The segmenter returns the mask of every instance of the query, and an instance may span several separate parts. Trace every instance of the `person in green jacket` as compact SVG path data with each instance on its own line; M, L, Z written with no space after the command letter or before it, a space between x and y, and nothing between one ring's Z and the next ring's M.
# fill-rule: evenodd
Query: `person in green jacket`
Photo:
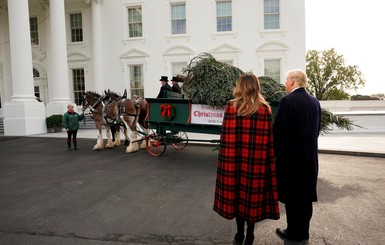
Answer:
M77 145L77 132L79 128L79 121L83 120L84 118L84 113L81 114L81 115L74 111L74 106L70 103L67 107L68 110L63 115L62 121L62 125L65 129L67 132L67 142L68 150L71 150L71 138L74 145L74 150L78 150Z

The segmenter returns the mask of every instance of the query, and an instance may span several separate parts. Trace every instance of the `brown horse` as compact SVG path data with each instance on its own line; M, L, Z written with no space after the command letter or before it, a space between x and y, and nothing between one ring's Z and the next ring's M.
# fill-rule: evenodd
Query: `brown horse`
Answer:
M147 135L149 134L149 130L148 125L145 121L145 119L147 115L147 104L145 99L141 99L133 100L132 99L137 110L138 117L137 120L137 127L138 125L140 131ZM125 105L127 100L124 95L123 97L117 94L117 93L110 90L106 90L108 91L105 91L106 96L107 96L113 100L116 100L118 103L118 108L120 108L120 110L124 112L126 110ZM116 133L117 131L116 141L113 143L118 145L120 144L119 129L119 124L117 127ZM140 143L140 148L146 148L146 142L142 141L141 145ZM124 134L127 140L127 132L125 127L124 132Z
M95 92L87 91L84 96L82 101L83 109L84 110L88 108L90 109L90 113L95 123L98 133L97 144L93 148L93 150L99 150L103 149L102 127L105 126L107 136L108 140L106 147L110 148L114 145L111 138L110 127L112 125L123 123L128 131L128 137L130 142L126 150L127 153L138 151L139 147L137 141L137 134L136 125L139 114L137 109L135 106L133 101L127 99L123 102L119 103L115 100L111 100L108 94L102 96Z

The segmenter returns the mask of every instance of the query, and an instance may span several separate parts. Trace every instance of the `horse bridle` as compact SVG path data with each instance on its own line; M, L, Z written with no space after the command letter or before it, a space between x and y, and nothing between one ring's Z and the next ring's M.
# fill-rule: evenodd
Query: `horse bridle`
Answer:
M96 96L89 94L91 96L96 99L97 98L96 102L92 105L89 104L87 98L87 94L84 94L83 99L83 110L86 107L90 109L90 114L95 113L93 112L99 113L103 113L101 112L100 112L95 109L98 104L101 103L102 103L103 107L104 105L103 101L108 97L109 97L108 95L103 97L104 96L102 96L98 98Z

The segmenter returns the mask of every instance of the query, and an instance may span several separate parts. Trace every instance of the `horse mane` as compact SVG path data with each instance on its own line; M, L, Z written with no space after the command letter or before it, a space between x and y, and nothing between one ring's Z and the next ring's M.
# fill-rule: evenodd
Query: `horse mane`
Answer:
M102 96L98 93L94 91L88 91L85 93L88 93L95 97L100 97Z
M109 93L113 96L118 98L121 96L119 94L113 91L109 90Z

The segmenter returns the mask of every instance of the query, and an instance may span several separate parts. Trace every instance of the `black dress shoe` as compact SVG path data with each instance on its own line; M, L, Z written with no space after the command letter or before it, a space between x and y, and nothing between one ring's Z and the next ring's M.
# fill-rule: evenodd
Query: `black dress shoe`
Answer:
M289 234L286 230L286 229L277 228L276 231L277 234L281 239L292 240L290 241L301 242L309 239L307 238L305 238L293 236Z

